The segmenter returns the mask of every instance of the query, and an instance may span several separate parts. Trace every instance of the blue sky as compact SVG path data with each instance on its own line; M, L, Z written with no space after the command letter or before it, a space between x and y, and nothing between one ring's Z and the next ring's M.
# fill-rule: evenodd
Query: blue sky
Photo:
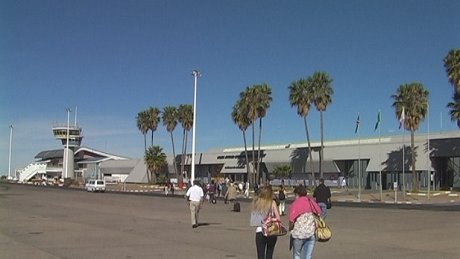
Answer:
M448 83L442 60L450 49L460 47L460 28L458 21L459 0L389 1L358 0L338 1L168 1L67 0L13 1L0 0L0 173L7 174L8 168L10 125L13 125L12 169L24 167L42 150L63 148L52 134L52 125L67 122L66 107L77 108L77 122L83 129L83 145L119 155L137 158L143 155L143 137L136 127L136 114L152 105L159 108L193 103L193 69L199 69L203 75L198 81L196 149L199 153L214 148L242 146L242 133L233 123L230 116L232 107L246 86L266 82L272 87L273 101L264 120L262 144L305 143L304 123L288 103L288 86L293 81L319 71L327 71L333 80L334 96L324 115L324 139L329 140L358 138L354 132L357 112L361 119L360 138L376 137L378 133L374 131L378 110L382 111L381 135L401 135L390 97L402 83L421 82L430 93L430 132L459 131L451 121L445 105L451 100L452 88ZM155 132L155 144L160 145L168 155L171 151L170 138L163 126ZM312 141L320 140L319 114L314 109L308 116ZM182 130L180 126L175 131L176 150L180 149ZM420 132L427 132L427 120L420 127Z

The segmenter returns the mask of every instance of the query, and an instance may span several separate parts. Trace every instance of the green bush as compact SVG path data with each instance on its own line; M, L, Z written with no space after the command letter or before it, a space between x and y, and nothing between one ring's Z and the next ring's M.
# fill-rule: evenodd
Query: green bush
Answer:
M168 177L167 177L163 175L162 175L158 177L157 178L157 184L162 185L166 184L169 180Z

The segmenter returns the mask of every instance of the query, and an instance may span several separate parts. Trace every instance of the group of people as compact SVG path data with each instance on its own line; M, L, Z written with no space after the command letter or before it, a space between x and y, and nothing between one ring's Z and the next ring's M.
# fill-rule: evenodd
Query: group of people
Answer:
M225 203L229 203L227 202L236 200L237 196L240 194L249 199L249 182L243 182L237 183L226 179L227 180L217 182L212 179L210 183L203 185L203 189L205 197L210 203L215 200L215 198L223 197L225 199Z
M308 197L306 187L302 185L297 186L294 190L295 198L289 209L289 215L290 245L292 249L294 259L306 258L311 258L315 242L315 225L314 214L321 215L324 219L327 215L327 203L330 203L331 193L329 187L325 186L323 179L320 179L319 184L315 189L313 195L314 199ZM270 214L281 222L281 216L284 210L284 202L281 206L281 193L284 193L284 186L280 187L278 195L276 195L270 185L266 185L260 189L259 193L254 199L251 206L251 216L250 225L256 227L255 239L257 255L257 259L268 259L273 258L274 250L278 237L274 236L265 236L262 231L263 219ZM274 197L278 196L279 205Z
M302 258L311 259L316 239L315 234L315 223L314 214L319 215L324 219L327 217L328 203L330 203L331 195L330 189L324 183L324 179L321 178L318 185L313 192L313 198L308 197L307 188L303 185L296 186L294 190L295 198L290 206L289 211L290 249L293 251L293 259L298 259ZM257 259L269 259L273 258L274 249L278 238L277 236L265 236L262 230L263 226L263 222L267 215L271 215L281 222L281 216L284 215L286 195L284 185L281 185L277 193L275 193L271 185L266 185L259 188L257 195L255 195L251 205L251 212L250 225L255 227L255 240L257 255ZM187 190L186 197L189 202L191 217L192 228L198 227L199 213L200 208L204 200L205 195L199 181L195 180L194 185ZM229 188L226 194L230 192L237 192L237 187L231 184L233 191Z

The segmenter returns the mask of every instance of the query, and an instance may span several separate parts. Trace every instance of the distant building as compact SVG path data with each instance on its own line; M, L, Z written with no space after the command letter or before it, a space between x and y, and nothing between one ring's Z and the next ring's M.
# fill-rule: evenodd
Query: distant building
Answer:
M19 170L19 181L25 182L35 178L51 178L51 179L55 178L59 179L63 177L65 169L65 163L63 158L65 157L63 148L56 150L48 150L38 153L35 157L36 160L23 169ZM74 175L73 179L80 180L91 178L102 178L103 176L99 170L99 166L103 161L112 160L126 160L128 158L111 154L93 149L88 147L77 147L74 152L72 167L74 171Z
M364 189L378 189L381 181L383 189L393 188L395 181L400 188L404 184L407 190L412 188L411 147L410 136L386 136L379 138L375 138L329 141L324 142L323 176L329 185L339 185L338 179L346 179L349 187L354 188L360 186ZM419 180L419 188L425 188L429 185L438 189L460 188L460 132L451 132L447 133L431 133L428 140L426 134L415 134L416 160L416 173ZM146 167L143 159L130 159L95 150L87 147L78 147L75 151L75 179L81 179L98 175L109 180L136 183L147 183ZM289 178L306 184L311 178L311 168L313 168L315 179L319 179L319 153L320 143L312 143L312 165L308 158L308 148L305 143L295 144L261 146L261 152L260 174L263 179L270 177L277 165L290 165L292 169L292 174ZM248 172L244 147L238 147L212 151L205 153L197 153L195 157L195 177L205 182L209 182L211 178L219 177L223 178L227 177L237 182L248 181ZM40 152L36 157L37 163L46 164L45 172L48 177L61 177L63 170L63 149ZM168 165L162 172L171 178L175 177L172 157L167 157ZM184 160L184 170L182 174L185 178L190 177L191 156L189 153ZM181 155L176 156L177 171L180 172ZM248 149L248 158L252 165L252 150ZM253 170L249 167L249 176L253 177Z
M358 187L361 180L361 188L376 189L380 184L380 172L382 179L382 189L388 189L396 182L400 187L404 184L407 190L412 188L411 148L410 136L387 136L379 138L373 138L331 141L324 142L323 175L329 185L339 184L337 180L346 177L349 187ZM445 133L431 133L428 141L426 133L415 135L416 160L415 168L421 189L427 187L429 181L431 188L434 186L439 189L460 188L460 131ZM305 143L297 144L290 144L262 146L261 153L260 175L269 176L277 165L290 165L292 169L291 179L298 180L307 184L311 174L311 167L308 157L308 148ZM196 167L195 174L197 178L206 178L218 176L227 177L235 181L248 181L244 147L238 148L229 148L214 152L197 154L195 163ZM319 153L320 143L311 143L314 176L319 179ZM189 155L185 161L186 171L189 172L191 160ZM248 150L249 161L252 162L252 150Z

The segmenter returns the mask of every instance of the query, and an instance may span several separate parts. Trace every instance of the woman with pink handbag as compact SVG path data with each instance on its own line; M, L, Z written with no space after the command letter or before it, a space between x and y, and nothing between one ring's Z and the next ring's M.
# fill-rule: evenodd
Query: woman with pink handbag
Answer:
M293 251L293 259L300 259L303 253L306 259L310 259L312 255L315 242L315 235L316 227L314 214L321 214L321 209L315 201L307 197L307 189L302 185L295 187L294 193L296 194L294 202L290 205L289 222L289 229L291 232L291 239Z

